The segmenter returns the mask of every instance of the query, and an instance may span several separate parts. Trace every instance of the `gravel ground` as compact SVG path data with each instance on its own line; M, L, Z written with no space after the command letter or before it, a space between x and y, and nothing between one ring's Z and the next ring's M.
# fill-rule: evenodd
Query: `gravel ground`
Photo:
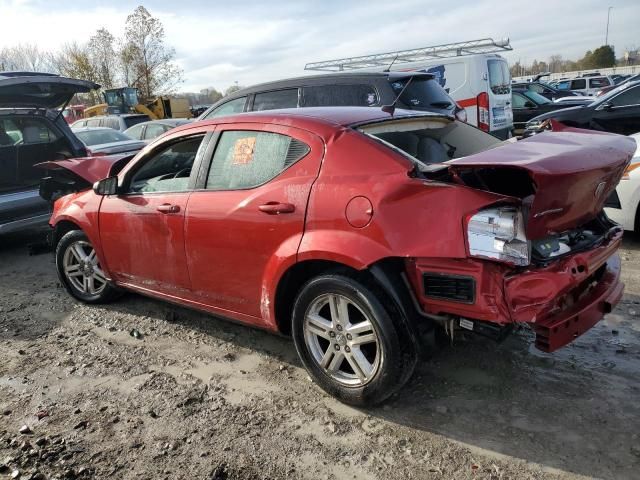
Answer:
M74 302L58 284L51 253L29 257L25 246L33 237L22 235L0 239L0 478L226 479L513 479L640 478L640 238L627 238L622 252L626 294L618 308L578 341L554 354L542 354L531 347L532 333L520 330L500 345L474 337L437 350L421 364L407 387L382 407L355 410L330 398L311 382L297 359L290 340L132 294L106 306L90 307Z

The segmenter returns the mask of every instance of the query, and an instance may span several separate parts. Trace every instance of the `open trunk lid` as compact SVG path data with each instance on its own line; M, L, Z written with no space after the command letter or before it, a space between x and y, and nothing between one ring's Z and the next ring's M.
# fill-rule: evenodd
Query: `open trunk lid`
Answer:
M537 239L578 227L595 218L602 209L608 197L615 189L636 148L634 139L624 136L574 129L573 131L547 132L513 143L507 144L459 159L448 161L450 171L460 182L472 187L521 198L528 211L526 230L528 239Z
M0 108L28 108L55 109L66 105L76 93L86 93L93 89L100 88L98 84L88 81L63 77L53 74L29 72L0 72Z

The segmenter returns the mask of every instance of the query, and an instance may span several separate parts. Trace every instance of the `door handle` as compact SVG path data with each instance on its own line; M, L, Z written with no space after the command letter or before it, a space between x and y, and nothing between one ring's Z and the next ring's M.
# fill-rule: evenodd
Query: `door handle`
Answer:
M258 206L259 210L263 212L268 214L275 215L285 213L291 213L295 211L295 205L289 203L271 202Z
M156 207L157 211L158 211L162 213L178 213L180 210L180 206L176 205L168 204L161 204Z

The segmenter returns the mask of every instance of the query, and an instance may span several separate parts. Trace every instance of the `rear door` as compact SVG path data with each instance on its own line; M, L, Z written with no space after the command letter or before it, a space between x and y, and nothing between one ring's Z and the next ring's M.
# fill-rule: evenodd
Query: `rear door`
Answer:
M311 187L318 174L324 150L324 143L314 134L296 128L252 123L218 126L210 148L212 152L207 154L198 182L198 189L191 194L186 211L185 242L194 300L219 309L238 314L247 321L260 324L267 320L268 303L264 303L267 280L273 275L279 258L296 255L303 232L306 208Z
M509 130L513 128L513 114L511 102L511 78L507 62L501 58L488 58L487 63L489 88L487 92L488 96L489 130L491 132Z

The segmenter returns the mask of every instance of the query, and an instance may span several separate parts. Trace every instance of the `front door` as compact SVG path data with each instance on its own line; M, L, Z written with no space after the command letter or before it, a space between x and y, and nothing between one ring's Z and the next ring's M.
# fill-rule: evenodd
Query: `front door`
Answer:
M594 112L592 120L600 129L610 132L625 135L629 135L640 131L640 85L626 89L610 99L606 102L606 106L602 105Z
M185 229L187 258L195 300L222 310L241 314L245 320L259 324L266 321L264 291L267 279L273 274L272 267L279 257L295 255L303 233L306 207L312 184L318 175L323 153L323 143L318 137L306 131L274 125L248 124L218 126L215 149L208 166L205 161L200 188L192 193L187 208Z
M99 212L99 221L101 241L107 266L115 280L137 287L176 296L184 296L190 287L184 244L184 217L193 179L191 173L203 136L196 135L173 142L166 142L142 159L125 175L122 187L124 193L104 197Z

